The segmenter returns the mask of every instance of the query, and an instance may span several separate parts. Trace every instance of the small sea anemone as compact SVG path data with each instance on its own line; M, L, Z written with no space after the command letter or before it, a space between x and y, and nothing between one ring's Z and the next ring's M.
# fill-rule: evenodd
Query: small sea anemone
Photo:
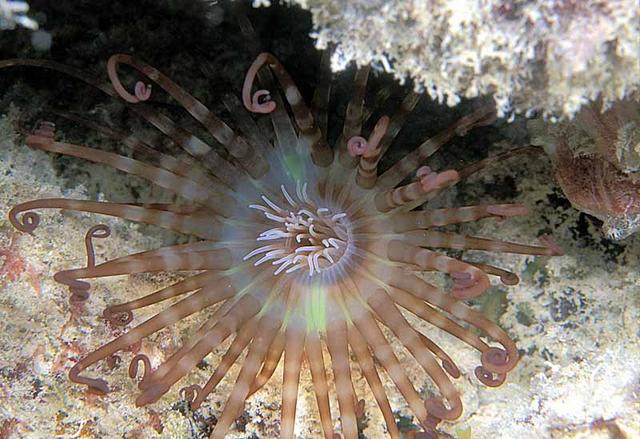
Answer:
M521 204L476 205L454 208L416 209L488 163L484 162L459 170L432 171L424 162L451 138L495 120L495 109L484 106L422 144L382 172L378 165L420 97L411 92L393 115L373 118L373 109L364 102L369 69L361 68L356 75L341 134L332 147L327 140L329 77L324 71L309 107L286 70L272 54L262 52L248 70L240 101L230 96L224 100L238 129L234 130L190 94L153 67L128 55L113 55L107 65L112 87L79 71L49 61L11 60L0 62L0 68L21 65L42 67L69 74L126 101L127 105L193 157L185 160L163 153L133 134L125 136L87 121L83 122L132 147L141 160L55 140L55 126L45 122L25 141L31 147L104 164L145 179L177 195L188 203L162 204L113 203L55 198L35 200L16 205L8 215L14 227L31 234L40 220L34 209L53 208L96 213L151 224L196 237L196 241L138 253L96 264L92 239L109 236L109 228L97 225L86 234L88 266L57 272L55 279L69 287L74 301L87 300L90 286L86 279L146 272L189 272L183 280L136 300L107 306L103 316L115 326L131 324L135 310L174 299L167 308L79 360L69 372L70 379L101 395L110 391L105 380L87 375L87 368L198 312L207 316L204 323L154 370L145 354L134 355L128 370L135 378L141 362L144 367L135 404L141 406L155 402L230 336L234 338L207 383L182 389L193 410L200 406L246 350L237 379L210 437L223 438L244 407L245 401L268 381L284 356L280 437L293 439L298 386L304 357L310 369L324 438L334 438L327 367L332 368L343 437L358 439L357 418L365 403L354 394L351 362L353 358L370 386L391 438L401 437L379 373L384 371L397 388L429 437L441 420L455 420L462 414L462 400L452 380L462 375L452 358L425 334L413 328L406 316L410 313L477 349L481 358L474 375L487 386L499 386L518 362L518 348L506 332L463 302L478 296L490 287L489 275L497 276L507 285L518 283L518 276L500 268L447 256L435 249L471 249L535 255L558 255L562 251L546 236L539 247L461 235L441 227L489 218L500 220L528 213ZM221 153L150 106L151 86L139 80L132 95L121 82L119 66L132 67L179 102L225 149ZM441 392L422 400L391 345L393 336L407 349ZM425 281L424 272L445 272L453 282L447 293ZM254 91L256 79L266 88ZM362 127L374 125L366 137Z

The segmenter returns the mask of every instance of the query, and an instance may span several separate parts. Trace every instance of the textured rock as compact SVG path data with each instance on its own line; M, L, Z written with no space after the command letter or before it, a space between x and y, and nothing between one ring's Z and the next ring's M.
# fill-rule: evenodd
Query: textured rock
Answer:
M640 89L640 67L637 60L640 49L640 10L635 0L535 1L515 0L505 1L449 0L427 2L418 0L288 0L311 11L315 28L314 35L318 47L323 48L331 44L337 45L332 65L335 70L342 70L351 60L361 64L373 63L381 69L392 72L400 79L412 78L434 98L454 106L461 97L474 97L489 93L493 94L501 114L538 110L548 116L571 117L588 101L601 97L606 104Z

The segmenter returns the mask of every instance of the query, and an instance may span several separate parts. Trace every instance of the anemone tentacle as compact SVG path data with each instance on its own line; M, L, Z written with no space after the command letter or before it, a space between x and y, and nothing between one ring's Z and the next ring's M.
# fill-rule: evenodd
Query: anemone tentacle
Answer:
M223 438L249 398L269 381L282 361L283 380L280 436L293 439L302 366L308 364L324 439L335 438L331 408L337 406L343 438L358 439L358 422L368 404L355 392L353 366L362 371L392 439L401 437L383 381L390 378L428 436L434 437L439 421L458 419L464 407L454 381L467 373L433 340L432 332L447 332L478 351L480 359L473 375L486 386L500 386L519 360L517 347L506 332L464 302L490 289L490 274L509 286L518 283L518 276L504 269L455 257L446 250L477 250L543 256L561 255L561 250L547 237L540 237L541 247L465 235L449 229L453 225L490 219L500 221L529 213L522 204L495 204L429 209L428 202L450 187L496 161L532 151L529 147L515 149L458 170L433 170L424 163L448 141L495 120L495 109L484 106L427 140L383 171L378 165L399 134L421 96L409 91L396 110L380 117L379 107L391 97L388 88L367 99L368 66L355 72L352 95L334 145L328 136L330 85L328 73L324 72L309 107L291 77L274 55L263 52L248 69L241 96L225 95L222 100L236 122L229 125L154 67L131 56L117 53L108 60L109 86L87 74L49 61L21 60L0 61L0 67L29 66L52 69L81 80L117 98L191 156L184 159L162 151L137 132L131 135L70 114L58 114L124 143L132 150L135 158L54 140L55 126L44 122L26 141L30 147L99 163L142 178L178 196L176 203L114 203L54 198L24 202L10 210L9 219L17 229L32 234L39 224L38 209L55 208L112 216L167 228L194 237L195 242L159 248L96 263L91 239L108 237L106 226L93 228L86 234L87 267L62 270L54 278L70 288L73 300L87 300L90 280L115 275L164 271L188 272L182 280L142 297L108 306L102 317L122 328L123 334L80 359L69 372L70 379L97 393L108 393L107 381L83 375L93 365L162 329L179 323L196 313L205 319L175 351L154 368L145 353L132 356L128 372L133 379L142 368L136 405L153 404L228 338L232 338L206 383L185 385L179 394L196 410L203 404L237 361L242 365L210 438ZM222 154L154 108L152 86L138 80L132 93L123 85L118 69L124 63L168 93L226 149ZM438 390L423 399L399 361L397 349L405 349ZM448 274L454 285L450 292L441 291L422 277L432 270ZM165 309L128 330L138 309L163 304ZM426 331L413 328L409 315L428 323ZM335 382L335 395L330 389L327 372L330 368ZM244 32L251 35L250 24L240 21ZM362 132L376 122L370 133Z
M123 86L118 75L118 65L127 64L139 71L160 86L175 99L197 120L203 125L216 140L226 147L230 154L234 156L245 168L248 173L254 178L259 178L269 170L266 162L252 145L236 134L230 127L211 112L199 101L155 68L129 55L121 54L115 54L108 60L107 67L109 78L117 94L129 103L136 104L142 100L132 95ZM150 90L148 85L146 90Z

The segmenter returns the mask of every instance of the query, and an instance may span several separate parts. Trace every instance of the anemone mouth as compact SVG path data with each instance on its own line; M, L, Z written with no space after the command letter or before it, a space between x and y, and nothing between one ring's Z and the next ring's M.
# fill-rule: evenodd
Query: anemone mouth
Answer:
M297 272L306 272L310 277L331 271L342 265L352 251L352 226L346 212L321 200L314 200L307 192L308 184L297 181L293 197L284 185L280 186L282 200L261 195L262 204L249 204L249 208L260 211L270 227L260 233L256 238L256 243L267 243L254 249L242 257L244 261L260 256L254 263L254 267L268 262L275 267L273 275L287 274Z

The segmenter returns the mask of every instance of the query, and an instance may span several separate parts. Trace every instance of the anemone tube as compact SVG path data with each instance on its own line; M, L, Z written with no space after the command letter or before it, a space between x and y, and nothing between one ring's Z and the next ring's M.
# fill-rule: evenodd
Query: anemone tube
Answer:
M483 107L422 144L381 173L379 163L420 97L411 92L393 115L380 117L366 139L362 132L374 112L364 103L369 70L362 68L355 75L353 94L347 108L343 130L333 148L326 142L329 77L322 73L311 107L307 106L289 74L273 55L262 52L248 70L241 101L230 95L224 101L241 132L234 130L173 81L149 65L128 55L113 55L107 65L112 87L83 73L51 61L5 60L0 67L33 66L63 72L124 100L130 108L171 139L192 158L178 158L155 149L134 133L125 135L87 120L83 123L127 144L139 158L133 158L55 140L55 126L44 122L26 141L29 147L97 162L146 179L188 201L177 204L129 204L53 198L30 201L15 206L8 215L14 227L32 234L40 221L35 209L54 208L96 213L154 225L199 238L194 242L137 253L96 264L92 239L108 237L109 229L99 225L86 233L87 266L58 272L54 278L69 287L75 302L89 299L89 279L144 272L192 272L181 281L135 300L106 307L104 317L113 324L124 326L133 321L133 312L150 305L173 300L164 310L80 359L69 372L70 379L101 395L110 391L105 380L86 375L88 367L195 313L205 313L206 321L155 370L144 353L133 357L128 372L133 379L142 369L137 406L155 402L230 336L233 340L205 385L190 385L179 392L196 410L246 350L239 374L210 438L223 438L244 406L245 400L268 381L284 357L281 415L281 438L293 438L298 388L304 357L309 366L324 438L335 437L326 367L333 370L343 438L357 439L357 420L365 405L353 392L351 354L369 385L391 438L401 437L379 373L383 369L429 436L441 420L455 420L462 413L462 401L452 381L462 374L452 359L431 338L412 327L405 316L410 313L475 348L481 356L474 375L487 386L499 386L519 360L516 346L507 333L462 301L481 295L490 285L489 274L512 286L519 281L516 275L500 268L449 257L436 249L473 249L533 255L558 255L562 251L548 238L538 247L445 232L438 227L490 218L499 219L528 214L525 206L518 204L477 205L455 208L415 210L486 163L460 170L435 171L422 164L448 140L495 119L494 109ZM200 138L175 124L150 104L151 85L138 81L131 95L120 80L119 69L123 64L133 68L177 101L227 150L224 157ZM384 327L408 350L441 393L423 401L402 367ZM446 272L454 283L447 293L424 281L421 272ZM270 88L253 92L256 79ZM259 121L268 117L272 128ZM490 342L475 334L479 329ZM331 366L324 365L327 351Z

